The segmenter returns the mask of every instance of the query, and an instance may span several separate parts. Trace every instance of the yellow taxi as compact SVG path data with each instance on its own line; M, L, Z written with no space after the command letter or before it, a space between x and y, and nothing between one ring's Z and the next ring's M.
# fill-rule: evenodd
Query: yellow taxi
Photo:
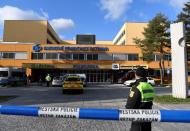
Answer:
M83 82L79 76L67 76L64 81L62 91L62 93L74 92L79 93L83 93L83 89L84 91L83 86Z

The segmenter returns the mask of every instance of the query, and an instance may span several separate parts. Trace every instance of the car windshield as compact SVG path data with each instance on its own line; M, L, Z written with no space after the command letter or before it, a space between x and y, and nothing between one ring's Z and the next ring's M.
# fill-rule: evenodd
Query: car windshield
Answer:
M0 77L7 77L8 75L8 71L0 71Z
M54 77L53 80L61 80L61 77Z
M66 81L80 81L80 78L70 77L71 78L67 78Z
M80 79L83 81L85 81L85 79L83 78Z

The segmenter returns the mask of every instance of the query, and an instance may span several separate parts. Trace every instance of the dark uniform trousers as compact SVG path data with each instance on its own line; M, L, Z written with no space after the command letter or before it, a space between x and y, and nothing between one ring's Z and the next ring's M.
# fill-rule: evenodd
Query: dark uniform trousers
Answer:
M133 122L131 123L131 127L130 131L151 131L152 125L151 127L151 122ZM149 103L149 102L145 104L141 104L145 107L147 107L143 109L152 109L151 105L152 107L152 103Z
M132 122L130 131L151 131L151 122Z

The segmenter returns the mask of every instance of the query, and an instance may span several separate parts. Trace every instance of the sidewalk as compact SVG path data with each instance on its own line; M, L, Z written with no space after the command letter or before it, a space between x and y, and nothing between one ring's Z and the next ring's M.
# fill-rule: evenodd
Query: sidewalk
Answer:
M172 110L190 110L190 104L166 104L154 103L154 104L153 108L156 109Z

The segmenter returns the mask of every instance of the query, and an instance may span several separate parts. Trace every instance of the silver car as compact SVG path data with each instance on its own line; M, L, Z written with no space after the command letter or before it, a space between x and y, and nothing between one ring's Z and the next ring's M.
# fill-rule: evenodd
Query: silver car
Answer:
M63 86L64 78L61 76L57 76L53 78L52 82L52 86L58 86L62 87Z
M136 81L136 79L132 79L134 80L128 80L124 82L124 85L128 86L126 87L131 87L133 84L134 86L134 84ZM147 77L147 83L152 84L150 85L155 86L155 82L153 78L149 77Z

